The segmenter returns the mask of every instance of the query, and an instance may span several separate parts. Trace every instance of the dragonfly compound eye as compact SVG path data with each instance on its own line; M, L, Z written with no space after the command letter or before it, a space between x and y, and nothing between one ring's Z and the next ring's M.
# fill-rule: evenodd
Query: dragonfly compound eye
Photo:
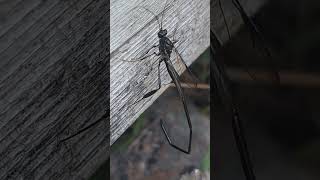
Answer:
M160 30L158 33L158 37L161 38L166 36L167 35L167 31L165 28L164 30Z

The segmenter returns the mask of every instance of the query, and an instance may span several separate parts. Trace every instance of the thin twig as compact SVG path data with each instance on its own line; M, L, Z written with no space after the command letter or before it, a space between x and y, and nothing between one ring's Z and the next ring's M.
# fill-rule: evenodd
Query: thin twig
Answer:
M208 84L197 84L197 86L192 85L194 84L186 83L181 83L181 87L183 88L194 89L210 89L210 85ZM176 86L172 83L168 85L170 86L168 87L174 87Z

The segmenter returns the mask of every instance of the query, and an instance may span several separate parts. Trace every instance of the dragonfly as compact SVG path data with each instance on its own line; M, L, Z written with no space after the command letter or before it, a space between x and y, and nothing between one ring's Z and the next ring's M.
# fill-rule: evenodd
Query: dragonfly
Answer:
M184 94L179 75L173 65L171 59L171 55L173 51L176 55L176 59L177 58L182 62L190 76L192 77L194 82L197 84L198 80L188 66L175 46L176 41L174 37L177 29L177 25L173 33L173 38L171 41L168 35L167 29L163 29L163 22L164 12L177 0L174 0L168 4L168 0L166 0L160 19L158 15L157 15L147 8L142 6L137 6L137 8L141 8L150 13L154 16L157 21L159 28L159 30L157 34L159 39L159 43L149 48L141 57L135 58L131 60L123 60L127 62L132 62L141 61L147 59L147 58L156 56L158 61L158 87L155 89L148 92L139 100L132 104L135 104L140 101L144 99L148 98L155 94L162 87L160 73L160 66L162 62L165 63L166 69L172 80L176 88L184 109L187 121L189 131L188 144L187 149L180 147L173 142L170 137L167 130L165 121L162 119L160 119L160 125L163 132L169 144L169 145L183 153L190 154L191 150L192 138L192 125L186 101L186 98ZM153 48L158 48L158 52L149 53Z
M193 79L194 82L199 81L189 68L186 63L177 49L174 44L178 41L174 39L174 36L177 30L177 25L174 31L173 36L173 40L170 40L167 34L167 30L163 28L162 21L163 23L164 13L176 0L174 0L168 4L168 0L166 0L165 5L161 14L161 21L159 20L159 16L157 15L147 8L142 6L138 6L135 8L141 8L150 13L155 17L159 26L158 36L159 40L159 44L153 46L146 51L143 56L127 61L126 59L121 61L133 62L137 61L141 61L148 58L152 56L158 56L158 88L151 91L147 93L138 101L133 104L135 104L140 101L146 98L150 97L154 94L161 88L160 67L161 63L164 62L166 66L168 72L172 80L175 85L184 109L187 120L189 131L188 145L187 149L182 148L173 143L169 135L167 130L165 121L160 118L160 125L162 129L169 144L176 149L186 154L190 154L191 150L192 136L192 126L189 114L189 111L186 103L186 99L180 82L179 75L175 69L171 61L171 55L173 51L176 55L176 59L177 58L182 62ZM85 127L81 129L77 132L61 140L60 143L64 142L75 137L80 134L95 126L104 120L106 117L105 115L104 118L101 118ZM149 54L150 51L155 48L159 48L159 53L153 53Z
M244 131L239 113L239 108L232 95L232 89L230 85L230 81L226 72L225 64L215 57L218 49L222 47L222 43L212 28L210 31L210 40L211 57L210 70L211 82L212 90L215 89L211 94L212 95L211 99L221 99L224 105L232 114L232 128L236 143L240 156L243 171L247 180L254 180L256 179L253 168L253 165L251 161L249 151L248 149ZM232 0L232 4L236 7L245 25L251 33L252 43L253 41L253 47L256 47L255 38L259 46L262 51L269 61L268 65L271 70L271 81L275 83L275 84L279 84L280 80L279 74L277 70L270 50L266 43L264 36L257 26L246 12L243 7L239 0ZM221 0L218 0L218 4L220 8L227 31L230 40L231 39L231 35L225 15L223 9ZM253 73L247 70L246 70L252 79L256 79ZM212 101L214 106L216 104ZM216 97L212 97L215 95Z

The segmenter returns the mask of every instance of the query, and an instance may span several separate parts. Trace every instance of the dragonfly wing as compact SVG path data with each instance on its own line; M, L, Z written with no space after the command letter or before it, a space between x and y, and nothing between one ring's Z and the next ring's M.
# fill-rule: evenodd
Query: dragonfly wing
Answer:
M182 77L182 79L185 79L184 82L188 82L187 83L190 88L196 88L200 81L194 74L191 70L187 65L186 63L179 52L178 52L176 48L174 46L175 55L177 62L182 63L185 68L187 73L184 73Z

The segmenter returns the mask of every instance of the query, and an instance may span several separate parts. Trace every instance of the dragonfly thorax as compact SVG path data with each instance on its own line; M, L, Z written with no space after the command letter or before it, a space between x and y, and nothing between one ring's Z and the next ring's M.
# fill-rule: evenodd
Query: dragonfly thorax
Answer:
M161 38L165 37L167 34L167 30L165 29L160 29L160 31L158 33L158 37Z
M172 50L174 46L174 45L168 37L163 37L159 39L159 48L160 54L164 57L170 58L171 52L172 54Z

